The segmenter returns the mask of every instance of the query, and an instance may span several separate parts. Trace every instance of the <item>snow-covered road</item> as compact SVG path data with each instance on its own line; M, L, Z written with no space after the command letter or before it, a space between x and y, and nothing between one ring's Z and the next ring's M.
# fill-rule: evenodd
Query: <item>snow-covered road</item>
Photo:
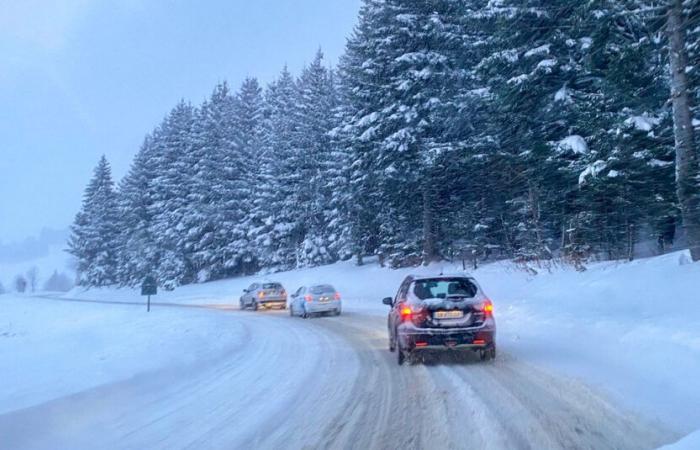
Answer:
M290 317L284 312L253 312L209 305L197 314L208 314L216 326L231 326L237 339L197 358L188 360L0 415L0 449L125 448L171 449L176 448L397 448L552 449L556 448L625 449L655 448L680 436L630 413L579 382L548 373L502 351L495 363L445 361L399 367L387 349L384 316L365 309L349 307L343 316L304 320Z

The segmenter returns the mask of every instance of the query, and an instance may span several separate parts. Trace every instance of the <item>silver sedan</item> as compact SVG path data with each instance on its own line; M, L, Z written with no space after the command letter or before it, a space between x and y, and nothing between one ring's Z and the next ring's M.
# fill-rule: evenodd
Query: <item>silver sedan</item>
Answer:
M342 310L342 301L339 293L333 286L326 284L306 286L300 287L291 297L289 307L290 315L307 318L313 315L327 314L340 315Z

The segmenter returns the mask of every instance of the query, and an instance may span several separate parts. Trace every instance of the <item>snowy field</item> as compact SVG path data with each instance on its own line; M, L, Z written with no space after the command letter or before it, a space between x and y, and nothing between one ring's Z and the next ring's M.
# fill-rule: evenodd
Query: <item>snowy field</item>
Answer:
M188 286L159 294L149 315L138 292L127 289L77 290L49 298L9 295L0 296L0 436L10 436L11 448L50 448L55 444L84 448L96 443L116 448L147 444L150 449L195 446L319 446L344 442L382 448L390 443L359 436L379 434L397 406L423 405L428 423L435 414L448 415L445 424L473 422L469 439L474 448L506 448L527 443L551 448L571 446L652 448L672 442L700 426L700 343L700 264L686 264L683 252L627 263L598 263L582 274L570 268L542 269L535 276L506 263L491 264L473 272L495 304L500 355L496 364L442 364L399 368L387 350L382 297L391 296L406 273L456 272L458 268L444 264L412 270L388 270L371 263L361 267L345 263L260 277L281 281L290 291L302 284L330 281L342 293L346 315L307 321L289 318L284 312L238 312L237 301L242 290L258 276ZM266 423L279 415L296 414L328 417L312 426L295 420L281 422L274 432L264 433ZM420 431L420 439L456 439L451 430L438 427ZM410 391L383 390L391 377L406 377ZM172 433L195 416L198 432ZM430 399L451 386L452 395L442 403ZM43 441L31 432L38 423L47 430ZM697 434L688 438L685 448L696 448ZM371 424L362 421L375 401ZM408 447L430 444L421 440L404 443ZM299 433L284 434L285 423ZM581 440L568 434L575 427ZM491 393L487 396L478 394L483 387ZM226 423L247 424L227 428Z

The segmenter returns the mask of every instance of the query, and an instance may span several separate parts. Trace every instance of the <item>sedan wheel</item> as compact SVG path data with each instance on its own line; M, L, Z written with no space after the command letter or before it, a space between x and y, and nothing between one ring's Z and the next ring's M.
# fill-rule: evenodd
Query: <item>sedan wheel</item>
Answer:
M293 317L294 316L293 307L291 304L289 307L289 313L290 317Z
M256 301L254 301L252 305L252 309L255 311L257 311L259 308L258 302Z
M239 308L240 310L244 310L245 309L245 305L242 299L239 299Z

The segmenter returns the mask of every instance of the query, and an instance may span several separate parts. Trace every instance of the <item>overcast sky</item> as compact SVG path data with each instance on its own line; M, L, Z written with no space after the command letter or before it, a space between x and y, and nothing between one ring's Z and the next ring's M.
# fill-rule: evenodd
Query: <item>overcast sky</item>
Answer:
M0 0L0 165L0 242L16 241L37 233L44 227L67 228L79 208L82 192L101 153L111 161L116 179L124 175L143 138L182 97L197 104L207 96L217 82L226 79L234 88L247 76L256 76L264 83L271 81L286 63L296 74L321 46L329 62L335 64L356 21L360 0L9 0Z

